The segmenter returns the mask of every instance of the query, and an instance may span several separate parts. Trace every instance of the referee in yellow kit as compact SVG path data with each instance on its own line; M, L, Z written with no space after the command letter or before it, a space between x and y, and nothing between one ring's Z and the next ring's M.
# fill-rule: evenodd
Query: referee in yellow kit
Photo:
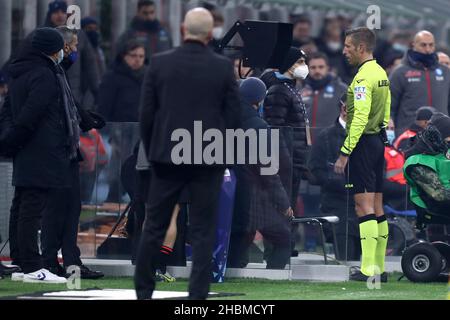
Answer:
M343 53L350 64L358 68L358 72L349 87L347 97L347 110L348 114L347 127L347 136L341 150L341 154L335 164L335 173L344 174L347 168L351 191L354 196L356 213L358 214L362 252L362 259L361 268L350 275L350 280L366 281L369 277L380 274L382 282L387 282L387 277L384 269L385 255L388 238L388 226L383 208L382 191L383 187L384 151L386 139L385 129L390 119L390 96L389 81L386 73L373 57L373 53L376 43L376 37L374 32L367 28L363 27L347 31Z

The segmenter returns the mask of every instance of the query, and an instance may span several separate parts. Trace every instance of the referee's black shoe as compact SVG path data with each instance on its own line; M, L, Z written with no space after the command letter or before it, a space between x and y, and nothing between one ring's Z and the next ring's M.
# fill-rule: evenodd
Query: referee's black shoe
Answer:
M350 280L355 281L367 282L367 281L369 278L369 276L367 276L364 274L359 270L350 274Z
M366 282L370 277L362 273L359 267L352 267L351 269L350 280L355 281L359 281ZM379 276L380 282L385 283L389 282L388 281L388 276L386 272L384 272L380 275Z

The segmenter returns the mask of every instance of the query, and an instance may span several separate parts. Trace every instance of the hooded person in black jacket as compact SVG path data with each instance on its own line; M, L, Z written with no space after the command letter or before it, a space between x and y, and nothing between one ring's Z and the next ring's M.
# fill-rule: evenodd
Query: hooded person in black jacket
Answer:
M228 262L231 267L244 267L247 262L244 256L245 251L253 241L257 229L273 247L267 257L267 269L284 269L289 260L291 251L290 244L290 232L289 219L293 214L288 194L282 184L279 175L260 175L261 165L244 164L235 167L237 180L235 206L233 216L233 222L230 247L230 254ZM256 78L248 78L241 83L240 90L242 110L241 115L241 127L244 131L251 130L270 130L268 125L260 116L257 111L266 94L266 88L263 82ZM251 147L245 149L247 158L251 155L247 154Z
M70 187L71 181L70 174L73 162L77 160L76 148L78 119L75 105L64 103L67 98L60 84L60 76L64 74L58 65L63 58L64 39L55 29L43 28L35 31L30 50L10 65L11 85L11 104L12 126L2 141L2 145L13 151L13 184L16 188L11 213L11 219L17 221L17 227L11 235L11 243L18 246L12 248L11 256L15 261L19 261L24 274L24 280L57 283L65 283L65 279L57 276L44 269L38 246L37 237L42 215L46 207L50 189Z
M49 269L53 274L59 270L52 270L53 260L57 260L57 251L63 247L64 264L82 266L79 249L76 244L80 211L78 163L81 159L79 151L79 143L80 129L91 130L94 123L83 122L63 69L60 65L64 58L63 49L52 55L53 50L58 50L61 42L65 47L65 42L60 32L52 28L44 28L35 30L30 41L31 46L10 64L11 84L11 115L10 128L3 142L7 145L10 154L14 159L13 183L16 187L16 193L11 210L10 232L11 246L11 258L22 267L26 278L28 272L32 277L40 277L32 269L44 266L44 277L51 281L52 275L47 274ZM32 215L33 220L29 221L25 228L42 228L42 248L44 261L40 261L40 256L34 251L33 255L23 255L28 249L23 249L23 215ZM37 245L36 238L30 237L28 241L30 249ZM41 227L41 215L43 218Z
M304 52L296 48L292 47L289 51L282 66L279 68L279 72L269 73L264 77L267 83L271 84L264 102L264 118L271 127L292 127L293 132L292 137L283 136L287 145L292 145L292 164L293 168L292 181L292 185L288 181L292 179L286 179L281 172L284 185L287 190L292 190L291 205L294 209L302 175L306 170L306 164L310 142L310 138L308 138L307 122L305 105L300 94L296 89L296 83L298 79L305 79L309 72L306 63L306 56ZM281 163L284 160L280 159Z

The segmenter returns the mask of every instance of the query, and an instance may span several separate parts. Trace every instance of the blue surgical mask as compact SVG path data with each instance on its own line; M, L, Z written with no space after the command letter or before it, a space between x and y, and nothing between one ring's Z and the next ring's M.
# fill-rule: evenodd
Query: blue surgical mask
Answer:
M395 131L393 130L386 130L387 138L389 142L390 146L391 145L393 144L396 137L395 135Z
M258 113L261 118L264 118L264 109L263 102L261 102L258 106Z
M71 52L68 56L68 59L73 63L75 63L77 61L78 57L78 52L76 51Z

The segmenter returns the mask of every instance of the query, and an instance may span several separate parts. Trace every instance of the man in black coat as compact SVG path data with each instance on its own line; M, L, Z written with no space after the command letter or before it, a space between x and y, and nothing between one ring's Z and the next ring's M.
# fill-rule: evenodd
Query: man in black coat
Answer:
M257 230L263 235L264 239L274 247L267 251L267 269L284 269L289 260L291 252L290 239L290 227L289 220L293 214L289 196L282 184L278 174L270 175L261 175L260 171L262 166L260 163L252 164L247 163L243 165L238 165L234 168L237 180L236 189L236 194L230 243L228 263L230 267L245 267L247 251L253 241ZM240 89L242 109L241 116L241 127L244 131L253 130L260 132L267 132L269 137L271 132L267 123L262 119L257 110L266 95L266 86L259 78L248 78L241 83ZM246 156L249 157L250 145L245 145ZM259 140L254 143L259 145L263 142ZM278 150L271 150L272 155ZM268 149L271 147L269 142Z
M98 103L98 112L109 122L139 122L139 105L141 93L141 89L145 73L145 49L143 44L135 40L129 40L124 46L117 56L111 69L104 76L99 90Z
M173 209L184 187L188 187L191 195L190 215L191 241L193 252L193 267L190 279L189 299L207 299L212 275L212 253L215 240L216 210L225 167L221 164L208 165L204 160L192 162L188 160L176 166L171 153L177 145L173 140L174 130L181 129L194 138L194 121L201 121L204 130L218 129L225 138L225 128L237 128L239 124L240 103L233 68L231 61L212 52L206 45L212 39L213 17L206 9L196 8L187 13L183 26L184 43L181 47L153 57L144 82L141 111L141 135L149 160L153 164L147 211L136 264L135 283L138 299L151 299L155 285L155 276L156 259L171 219ZM194 158L203 157L198 150L195 154L193 148L189 152Z
M64 41L61 35L55 30L46 28L36 30L30 51L17 59L10 65L11 85L10 95L11 101L12 126L2 141L2 149L10 150L13 157L13 184L16 188L12 209L12 219L17 221L17 229L10 236L18 246L17 251L18 257L14 256L12 258L19 261L24 274L24 280L33 281L64 283L65 279L57 276L44 269L38 247L37 234L40 227L42 214L46 207L50 188L70 187L70 172L73 161L77 157L74 153L76 147L77 131L73 130L77 122L76 109L66 110L63 103L64 95L58 81L59 70L57 64L62 61Z
M82 161L79 150L79 137L77 136L74 155L71 159L70 172L66 172L70 177L70 187L51 188L48 197L46 209L42 219L41 240L42 253L45 269L60 276L66 276L66 269L72 266L76 266L80 268L80 275L82 279L97 279L104 275L100 272L92 271L82 264L80 250L77 244L79 221L81 210L80 179L78 162ZM76 103L76 99L67 79L67 72L74 65L67 60L69 50L76 53L77 47L77 31L63 26L56 29L63 37L65 43L64 54L65 58L61 64L56 66L58 74L59 85L63 92L62 99L65 107L67 103L71 103L77 114L77 125L72 130L79 132L81 128L85 133L93 128L100 129L104 126L103 119L93 117L94 113L83 109ZM58 260L58 252L61 248L65 269L60 266Z

